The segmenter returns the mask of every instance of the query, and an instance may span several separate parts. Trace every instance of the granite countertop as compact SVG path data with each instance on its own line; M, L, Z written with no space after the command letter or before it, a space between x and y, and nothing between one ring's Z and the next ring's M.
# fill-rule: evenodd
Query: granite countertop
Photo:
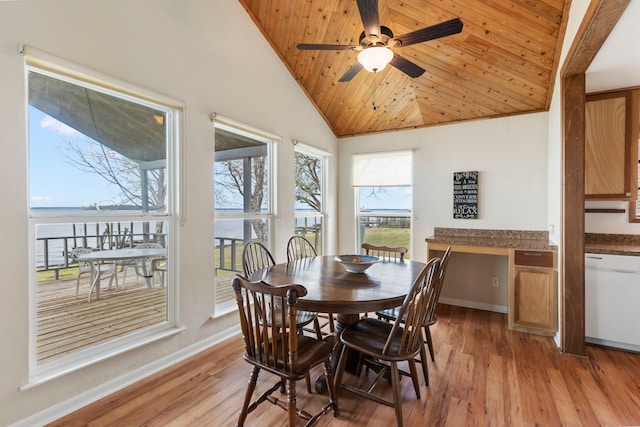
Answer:
M585 233L585 253L620 255L640 256L640 236L636 235L620 234Z
M547 231L500 230L478 229L443 228L436 227L434 230L434 235L424 239L428 243L439 243L455 245L462 245L492 247L537 250L557 250L557 246L549 241Z

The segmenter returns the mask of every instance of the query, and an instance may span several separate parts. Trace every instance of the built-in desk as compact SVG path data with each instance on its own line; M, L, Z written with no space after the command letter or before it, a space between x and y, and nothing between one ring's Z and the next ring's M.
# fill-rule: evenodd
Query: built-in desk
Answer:
M428 259L438 255L448 247L452 246L452 253L461 253L505 256L508 261L507 275L508 279L508 299L507 311L510 329L546 335L554 335L557 331L557 246L549 243L547 231L494 230L443 228L435 228L434 235L427 238Z

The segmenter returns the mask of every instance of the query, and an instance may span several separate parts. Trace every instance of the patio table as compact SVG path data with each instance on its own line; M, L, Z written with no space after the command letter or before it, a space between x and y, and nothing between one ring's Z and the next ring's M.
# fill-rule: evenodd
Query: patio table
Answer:
M93 280L89 292L89 301L91 301L91 296L95 288L96 293L96 299L100 299L100 282L99 274L94 273L97 271L96 264L104 261L118 261L149 258L156 259L167 258L167 248L127 248L125 249L118 249L97 251L90 253L78 255L78 260L86 261L90 261L94 267ZM152 288L152 273L147 270L147 264L142 262L143 276L147 283L147 288Z

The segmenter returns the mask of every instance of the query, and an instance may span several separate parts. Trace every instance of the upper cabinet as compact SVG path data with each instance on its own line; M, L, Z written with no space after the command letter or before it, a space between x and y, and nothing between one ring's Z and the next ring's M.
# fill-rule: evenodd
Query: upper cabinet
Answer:
M587 199L598 200L637 200L638 142L638 104L640 91L625 90L591 95L587 95L585 113L586 117L585 140L585 195Z

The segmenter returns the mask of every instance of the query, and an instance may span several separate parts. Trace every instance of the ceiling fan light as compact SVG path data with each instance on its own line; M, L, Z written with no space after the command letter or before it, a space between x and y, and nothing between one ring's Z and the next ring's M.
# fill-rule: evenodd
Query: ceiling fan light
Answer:
M358 54L358 61L368 72L380 72L393 58L394 54L389 48L377 46L379 47L370 47L363 50Z

